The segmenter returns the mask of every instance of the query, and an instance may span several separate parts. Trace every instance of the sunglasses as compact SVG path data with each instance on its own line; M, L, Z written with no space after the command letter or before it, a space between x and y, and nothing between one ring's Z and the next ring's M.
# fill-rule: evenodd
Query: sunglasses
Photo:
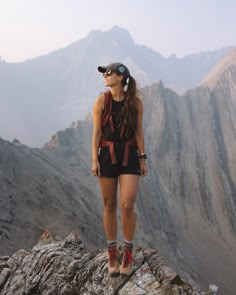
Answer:
M104 77L105 75L109 77L110 76L113 74L113 71L112 71L108 69L109 70L106 70L103 74Z

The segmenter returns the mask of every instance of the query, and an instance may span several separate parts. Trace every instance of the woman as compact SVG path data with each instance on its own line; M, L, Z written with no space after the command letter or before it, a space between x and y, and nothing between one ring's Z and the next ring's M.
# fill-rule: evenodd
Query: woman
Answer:
M109 274L113 274L120 273L128 276L133 270L133 261L132 252L136 221L136 215L134 211L134 207L140 175L143 176L147 175L146 156L144 149L144 139L142 125L143 105L141 99L136 96L137 89L135 79L131 76L127 67L120 63L113 63L107 66L99 66L97 70L103 74L105 86L109 86L111 90L98 97L94 105L93 113L94 127L92 145L92 172L94 176L98 176L99 181L104 204L104 213L103 217L104 227L107 239L109 260L108 267ZM122 228L124 237L124 245L122 263L119 263L119 253L116 248L117 226L117 194L118 180L120 187L120 199Z

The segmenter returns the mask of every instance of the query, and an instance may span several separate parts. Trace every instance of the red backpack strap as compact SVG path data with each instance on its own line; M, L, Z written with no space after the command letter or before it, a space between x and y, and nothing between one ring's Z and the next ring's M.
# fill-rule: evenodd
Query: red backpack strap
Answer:
M104 127L109 119L110 115L111 115L112 105L112 96L110 91L108 91L104 93L105 98L104 101L104 110L102 114L102 126Z

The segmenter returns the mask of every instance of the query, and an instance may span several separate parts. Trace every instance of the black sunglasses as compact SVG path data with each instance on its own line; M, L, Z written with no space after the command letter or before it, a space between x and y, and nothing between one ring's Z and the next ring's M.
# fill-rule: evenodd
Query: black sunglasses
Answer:
M113 73L114 72L108 69L103 73L103 77L105 75L109 77L109 75L110 77Z

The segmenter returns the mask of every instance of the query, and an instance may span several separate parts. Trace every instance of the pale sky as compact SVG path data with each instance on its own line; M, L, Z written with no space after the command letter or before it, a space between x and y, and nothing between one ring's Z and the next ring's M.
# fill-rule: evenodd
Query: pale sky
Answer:
M236 0L230 0L105 0L0 0L0 55L5 61L16 62L46 54L59 48L65 47L78 40L83 38L93 30L99 30L106 31L117 25L128 30L137 44L148 46L166 57L173 53L180 57L189 54L204 51L209 51L236 44Z

